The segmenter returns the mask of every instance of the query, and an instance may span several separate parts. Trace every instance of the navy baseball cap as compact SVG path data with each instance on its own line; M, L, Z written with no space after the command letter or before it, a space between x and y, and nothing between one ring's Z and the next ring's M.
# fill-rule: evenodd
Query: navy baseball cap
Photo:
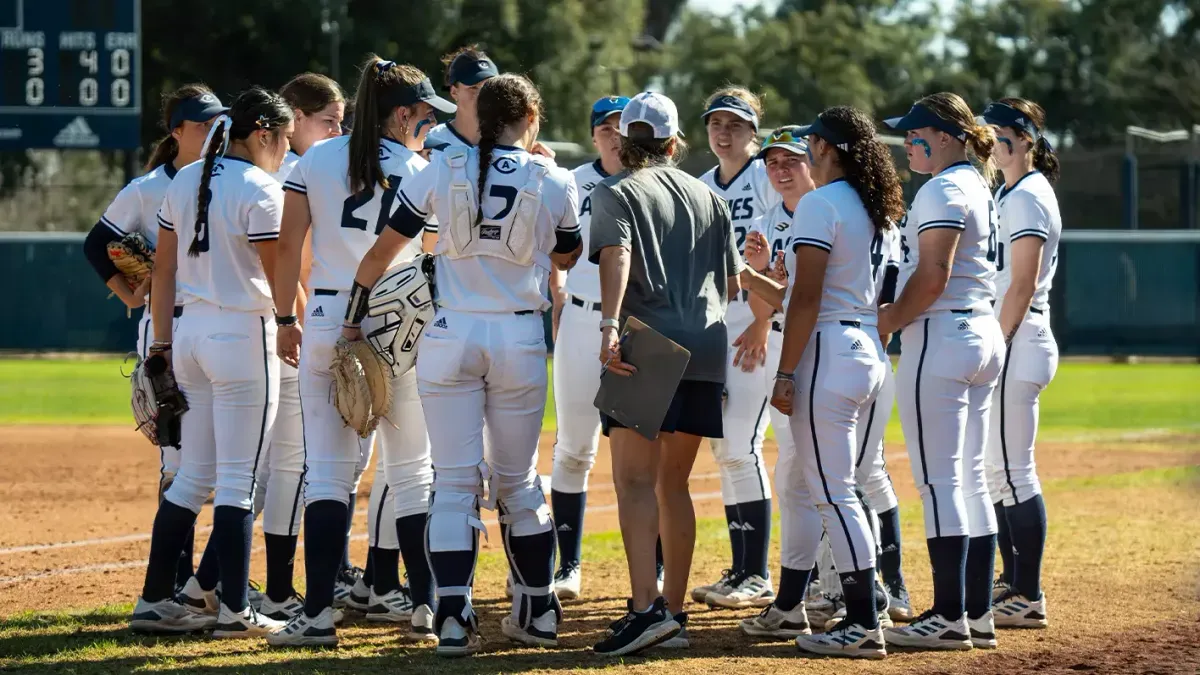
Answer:
M756 131L759 126L759 121L757 113L748 103L737 97L728 95L719 97L713 101L709 107L702 116L702 120L707 121L708 116L718 111L725 111L730 112L747 121L751 122Z
M449 66L449 80L450 84L460 83L469 86L477 84L500 74L498 69L492 60L486 57L474 58L468 54L464 53L455 58Z
M966 141L966 131L955 123L944 119L925 106L918 103L912 106L908 113L901 117L885 119L884 124L889 127L901 131L910 131L930 127L949 134L961 141Z
M765 159L769 150L777 148L784 149L798 155L807 156L808 152L807 134L801 133L808 128L795 125L790 125L776 128L756 156L761 159Z
M394 87L390 90L383 93L380 98L380 105L387 110L397 107L413 105L420 102L427 102L435 109L444 113L454 113L458 109L455 104L437 95L430 80L426 78L416 84L403 87Z
M223 105L217 96L211 93L206 93L201 95L188 98L179 102L171 116L169 130L176 129L184 120L199 123L208 121L221 114L228 112L229 108Z
M978 123L983 124L1015 128L1023 130L1035 141L1041 137L1041 132L1037 125L1026 115L1010 105L1000 102L995 102L988 105L981 116L976 119Z
M591 128L595 128L611 115L622 111L630 101L630 98L622 96L607 96L596 101L591 108Z

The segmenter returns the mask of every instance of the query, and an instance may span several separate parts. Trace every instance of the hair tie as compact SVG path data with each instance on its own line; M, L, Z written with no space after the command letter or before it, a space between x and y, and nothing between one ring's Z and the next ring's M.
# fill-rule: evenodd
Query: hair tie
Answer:
M218 129L223 127L225 130L223 137L221 146L218 151L218 157L223 157L228 147L230 139L229 129L232 125L232 121L228 114L221 114L214 122L212 127L207 135L200 154L202 158L207 156L208 150L214 136Z
M397 65L396 62L388 60L379 60L375 65L376 74L379 75L389 71Z

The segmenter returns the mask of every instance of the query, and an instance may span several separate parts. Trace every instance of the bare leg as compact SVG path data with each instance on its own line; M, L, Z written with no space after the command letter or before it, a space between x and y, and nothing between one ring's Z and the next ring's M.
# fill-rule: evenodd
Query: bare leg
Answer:
M650 607L658 596L655 553L659 530L658 505L655 492L658 470L659 442L647 440L635 431L623 428L613 428L610 433L613 474L618 501L619 520L628 563L635 611L642 611Z
M672 613L677 613L683 610L696 538L695 515L688 482L696 457L701 437L680 433L665 433L660 435L661 453L656 491L659 508L658 530L662 541L665 573L663 594Z

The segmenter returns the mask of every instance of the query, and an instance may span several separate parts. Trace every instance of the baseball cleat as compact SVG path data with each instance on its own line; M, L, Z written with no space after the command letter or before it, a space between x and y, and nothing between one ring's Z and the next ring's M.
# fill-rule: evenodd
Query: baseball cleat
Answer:
M970 631L965 614L955 621L951 621L929 610L917 617L907 626L885 629L884 636L887 644L903 647L934 650L971 650L973 646L970 636Z
M334 607L344 607L364 612L368 611L371 591L362 578L362 570L356 566L342 569L338 574L334 592Z
M721 577L714 583L696 587L691 590L691 597L693 601L700 603L705 603L709 593L719 590L723 590L733 578L735 574L730 568L722 571ZM661 587L662 574L659 577Z
M816 599L810 602L806 600L805 607L808 619L812 625L822 627L837 615L839 611L844 611L844 600L842 594L838 593L833 595L822 594Z
M511 614L503 617L501 623L501 628L504 635L515 642L529 646L538 647L558 647L557 632L558 621L561 619L559 611L555 606L541 615L532 619L529 626L523 627L512 618Z
M769 638L787 640L793 639L801 635L811 634L811 630L804 604L801 603L789 611L783 611L774 604L769 605L757 616L745 619L740 622L741 632L753 637Z
M834 616L823 625L823 630L828 631L832 630L835 626L845 620L847 612L846 608L843 604L835 613ZM883 609L878 611L877 617L881 628L890 628L895 625L889 615L887 610Z
M261 587L255 581L249 581L248 584L247 595L248 603L258 611L266 597L266 596Z
M265 636L284 628L285 622L271 619L257 612L250 604L241 612L235 612L222 603L217 623L212 635L218 639L257 637Z
M139 596L130 621L130 629L136 632L163 634L185 634L210 628L216 624L218 618L214 615L195 613L176 600L171 598L156 602L148 602Z
M968 624L972 646L981 649L994 649L998 647L998 642L996 638L995 625L992 611L988 611L977 619L970 619L968 616Z
M429 605L422 604L414 609L410 620L410 630L406 637L411 640L427 642L437 642L438 637L433 628L434 620L434 613Z
M332 647L337 645L339 639L336 633L333 608L327 607L316 617L309 617L302 611L290 619L281 629L266 636L267 643L274 647L309 647L313 646Z
M892 585L885 584L888 591L888 613L890 618L894 621L900 621L904 622L911 621L914 616L911 605L911 601L906 587L902 583L890 584Z
M581 571L578 562L568 562L563 565L554 576L554 591L560 600L573 600L579 598L581 587Z
M481 648L481 639L473 621L468 621L465 625L459 621L459 617L448 617L444 621L439 634L436 654L440 656L452 657L467 656L477 653Z
M886 657L883 628L868 629L858 624L850 624L846 622L840 622L825 633L798 636L795 640L797 646L801 651L820 655L867 659L882 659Z
M1048 626L1048 620L1046 610L1046 598L1044 592L1041 599L1032 601L1013 590L993 602L992 611L994 618L995 626L1001 628L1044 628Z
M1010 584L1003 580L1003 578L997 578L994 582L992 588L992 596L993 604L1002 596L1006 594L1012 590Z
M196 577L192 576L184 585L177 597L178 602L194 613L216 617L219 612L219 603L216 590L207 590L202 589Z
M740 575L726 585L709 592L705 600L708 605L734 609L754 607L764 607L771 604L775 598L775 594L771 582L756 574Z
M304 600L298 593L294 593L282 602L275 602L265 594L258 610L262 614L267 617L279 621L288 621L298 613L302 611L304 606Z
M403 589L398 589L379 596L372 591L366 613L366 619L370 621L396 623L403 623L410 622L412 618L413 608L412 600Z

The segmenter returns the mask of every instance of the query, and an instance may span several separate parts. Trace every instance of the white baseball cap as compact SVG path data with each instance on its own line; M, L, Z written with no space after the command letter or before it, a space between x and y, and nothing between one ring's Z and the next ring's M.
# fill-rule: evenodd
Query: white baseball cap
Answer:
M654 92L642 92L633 97L622 111L619 128L621 135L627 137L630 125L636 123L644 123L653 128L654 139L667 139L677 135L681 135L677 107L669 98L662 94Z

